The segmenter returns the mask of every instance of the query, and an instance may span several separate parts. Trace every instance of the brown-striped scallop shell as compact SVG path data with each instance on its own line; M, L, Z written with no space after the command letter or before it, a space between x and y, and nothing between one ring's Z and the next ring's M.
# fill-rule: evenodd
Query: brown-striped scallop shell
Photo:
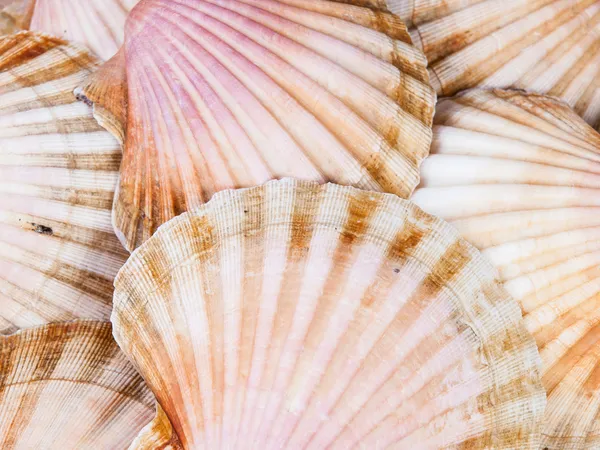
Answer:
M91 108L75 99L72 91L96 66L96 61L87 50L59 39L31 32L21 33L0 38L0 333L12 332L16 329L51 322L78 318L109 319L114 277L127 256L113 232L110 215L114 190L117 182L120 157L119 143L94 120Z
M121 179L114 209L114 226L125 247L132 250L149 237L162 223L209 200L215 192L234 187L250 187L275 178L291 177L322 182L331 181L367 189L391 192L407 197L418 183L418 167L429 149L435 94L429 85L424 56L412 46L405 27L396 16L381 10L332 1L284 0L142 0L131 12L126 22L125 43L118 55L80 91L81 97L95 103L98 120L125 143Z
M471 449L537 449L545 398L539 377L537 349L523 325L518 306L497 282L491 265L449 225L395 196L333 185L284 179L258 187L217 193L209 203L170 221L132 255L117 277L112 319L115 338L149 384L185 448L320 449L324 448ZM154 431L169 431L159 416ZM143 441L151 441L146 428Z
M387 6L407 23L414 44L423 50L428 59L431 82L440 95L452 95L461 90L474 87L517 88L558 97L566 102L593 127L600 127L600 2L594 0L386 0Z
M548 97L514 91L491 90L474 90L439 102L435 119L432 155L423 162L422 183L411 199L426 211L448 220L497 267L504 286L521 305L526 326L536 339L543 362L543 382L548 394L548 405L543 430L543 448L554 450L571 449L596 449L600 447L600 136L566 105Z
M110 322L77 321L49 325L20 331L13 335L0 337L0 448L7 450L126 449L139 431L154 415L152 394L112 338Z

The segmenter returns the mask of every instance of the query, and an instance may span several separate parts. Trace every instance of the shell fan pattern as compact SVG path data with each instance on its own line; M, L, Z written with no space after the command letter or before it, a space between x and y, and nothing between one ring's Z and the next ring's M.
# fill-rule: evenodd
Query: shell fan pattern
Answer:
M60 450L71 449L125 449L154 413L152 394L112 339L110 322L81 321L46 325L17 332L13 336L0 336L0 446L3 450L28 449Z
M526 326L536 340L543 363L543 382L548 394L548 405L544 422L542 447L552 450L600 448L600 136L566 105L556 99L514 91L490 90L473 90L438 102L431 155L422 164L422 182L411 199L426 211L449 221L496 266L506 289L521 305Z
M448 96L468 88L478 87L501 88L516 88L561 98L593 127L600 128L600 3L596 0L434 0L387 0L387 6L407 23L414 44L424 52L428 59L431 82L439 95Z
M141 0L129 15L125 29L125 43L120 53L78 93L94 104L102 123L125 143L121 176L114 212L115 229L125 247L131 251L151 236L161 224L183 212L200 206L222 189L254 186L275 178L291 177L322 182L329 181L408 197L418 183L418 166L429 150L435 95L429 84L424 55L413 47L403 22L386 11L331 1L276 0ZM123 92L128 92L128 109L124 113ZM121 123L121 131L115 131L115 123Z
M28 30L45 33L79 44L84 45L92 51L97 57L108 60L115 54L123 42L124 27L127 14L139 0L5 0L0 2L0 33L7 34L13 33L19 30Z
M112 202L121 157L119 143L94 120L91 108L75 99L72 91L97 65L95 58L83 48L49 36L31 32L22 32L0 38L0 332L8 333L20 328L79 318L108 319L111 309L114 276L128 257L113 232L111 221Z
M254 448L365 448L432 449L449 448L538 449L539 423L546 403L538 372L539 357L534 342L524 327L518 306L496 281L493 268L447 224L395 196L345 187L284 179L258 187L218 193L207 204L170 221L134 253L116 277L112 321L117 342L149 384L185 448L246 448L249 441ZM160 416L150 428L160 431ZM145 429L144 443L153 429Z

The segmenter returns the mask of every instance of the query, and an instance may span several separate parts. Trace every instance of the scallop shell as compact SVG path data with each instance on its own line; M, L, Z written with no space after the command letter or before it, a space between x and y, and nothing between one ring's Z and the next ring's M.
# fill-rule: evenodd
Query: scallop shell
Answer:
M0 447L4 450L25 449L125 449L154 413L152 394L112 338L110 322L81 321L48 325L21 331L13 335L0 337Z
M436 449L451 448L537 449L545 398L540 382L535 344L524 328L518 306L496 282L491 266L448 225L395 196L345 187L284 179L254 188L220 192L206 205L170 221L132 255L117 277L112 320L116 340L147 380L185 448L360 448Z
M414 44L423 50L429 61L429 72L432 84L440 95L452 95L461 90L477 86L500 88L512 87L559 97L569 104L582 117L594 127L600 127L600 2L593 0L432 0L387 0L388 7L409 24Z
M76 100L72 91L96 65L95 59L84 49L56 38L30 32L23 32L0 39L0 333L11 332L18 328L77 318L108 319L111 308L113 278L127 257L112 230L110 212L119 169L120 153L119 143L93 119L90 107Z
M387 12L331 1L275 0L142 0L132 11L127 20L123 53L113 60L108 70L113 76L102 73L80 91L81 96L98 103L103 112L114 112L112 121L123 126L116 136L125 138L122 174L114 211L114 223L119 237L129 251L142 243L164 222L209 200L215 192L231 187L248 187L286 176L323 182L330 180L367 189L388 191L407 197L418 183L418 167L429 148L435 95L428 83L424 56L412 46L402 21ZM128 110L123 114L123 80L127 82ZM120 60L121 72L114 69Z
M543 381L549 396L544 429L543 447L550 449L600 449L600 136L563 103L547 97L513 91L479 91L475 90L439 102L435 120L432 154L422 165L422 185L411 199L425 210L450 221L467 240L479 247L497 268L505 287L521 305L526 326L536 339L543 362Z

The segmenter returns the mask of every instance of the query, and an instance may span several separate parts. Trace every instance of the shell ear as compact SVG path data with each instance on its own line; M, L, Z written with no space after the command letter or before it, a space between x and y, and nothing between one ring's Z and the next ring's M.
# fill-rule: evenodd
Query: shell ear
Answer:
M127 105L127 89L125 59L125 51L122 46L115 55L87 78L85 84L74 91L78 99L93 107L94 115L99 124L112 134L123 145L125 141Z
M156 414L153 420L143 429L132 443L128 450L184 450L167 417L159 403L156 403Z

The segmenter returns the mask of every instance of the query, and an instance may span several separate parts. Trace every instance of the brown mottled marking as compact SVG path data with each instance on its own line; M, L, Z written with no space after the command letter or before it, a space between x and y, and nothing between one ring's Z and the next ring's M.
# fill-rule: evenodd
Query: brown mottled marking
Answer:
M295 262L307 255L309 250L310 241L311 241L314 229L313 225L315 216L322 198L323 189L317 185L312 185L305 191L299 189L293 204L293 209L291 223L290 227L291 231L287 260Z
M317 300L316 307L305 335L303 352L296 362L294 372L295 376L301 376L311 365L315 350L319 347L328 328L338 304L340 292L340 287L345 285L351 268L360 248L360 244L368 229L372 219L381 202L381 196L375 196L367 191L352 191L348 198L346 222L341 227L339 240L331 258L333 262L323 286L322 292ZM292 382L297 387L300 383Z
M214 226L211 222L208 217L204 215L200 216L195 214L190 214L188 217L190 226L194 237L194 255L201 261L205 261L210 258L211 252L214 248L216 243L215 240L215 233Z
M390 38L399 40L407 44L413 44L405 24L396 16L384 10L384 11L372 9L373 18L370 24L371 28L375 30L383 33L390 37Z
M402 260L408 257L413 256L413 252L429 231L434 218L423 212L415 211L415 220L409 215L403 227L397 233L390 245L388 251L388 258L392 260Z
M467 243L460 238L450 246L439 259L416 293L423 298L431 297L437 295L442 288L450 283L464 268L470 261L472 256Z
M4 437L3 448L13 448L18 441L22 433L22 430L26 429L33 417L31 413L31 406L37 404L46 384L34 382L47 380L51 378L57 366L61 359L65 347L69 342L69 338L62 327L56 326L49 326L43 333L38 335L42 339L32 340L28 342L23 342L27 347L34 346L40 349L36 366L30 379L27 390L20 400L17 412L14 416L8 429L8 435Z
M93 69L95 65L95 61L93 57L86 52L71 56L68 55L58 47L55 49L62 54L64 59L56 61L52 64L34 72L24 73L13 71L8 71L15 79L13 86L13 91L18 88L29 87L61 78L77 73L83 70L88 71ZM53 106L50 102L46 106Z
M0 59L0 70L4 71L9 70L26 62L60 45L66 45L67 41L45 35L39 35L29 32L24 32L8 36L0 40L0 53L2 56Z
M384 10L388 9L385 0L333 0L334 2L357 6Z
M379 153L374 153L368 156L365 160L361 162L364 168L378 184L381 191L395 194L402 198L408 198L412 192L412 186L418 184L418 170L410 168L405 175L405 182L398 184L398 174L393 167L389 165L390 152L403 151L399 148L392 149L386 145ZM414 153L403 152L403 156L409 160L415 160L416 154Z
M448 96L468 87L476 85L508 61L512 59L525 48L538 40L540 36L546 36L561 24L571 20L593 1L589 0L588 2L579 4L575 7L569 9L567 14L563 14L545 22L525 35L518 43L505 48L500 53L492 53L487 59L479 61L478 64L463 71L462 76L450 79L444 76L445 57L462 47L470 44L473 38L467 31L454 40L453 46L454 50L444 47L434 53L432 49L424 49L429 61L430 69L440 80L441 90L440 94Z
M486 417L486 431L482 434L462 442L457 445L457 449L464 450L473 450L487 448L518 448L520 443L527 440L527 436L536 433L534 424L528 426L518 422L514 424L512 428L506 429L498 429L491 426L496 417ZM477 398L478 410L482 413L493 410L499 405L509 402L514 398L523 398L523 393L527 393L530 389L531 383L525 376L524 378L515 379L493 391L488 391L479 395Z
M362 238L370 223L371 217L379 205L379 198L373 196L370 192L364 191L354 191L350 197L347 209L348 213L348 218L341 231L339 249L340 253L346 257L349 249L344 247L350 247L357 238Z
M0 337L0 401L4 394L6 386L10 384L15 364L17 361L14 354L15 347L13 340L5 337Z

